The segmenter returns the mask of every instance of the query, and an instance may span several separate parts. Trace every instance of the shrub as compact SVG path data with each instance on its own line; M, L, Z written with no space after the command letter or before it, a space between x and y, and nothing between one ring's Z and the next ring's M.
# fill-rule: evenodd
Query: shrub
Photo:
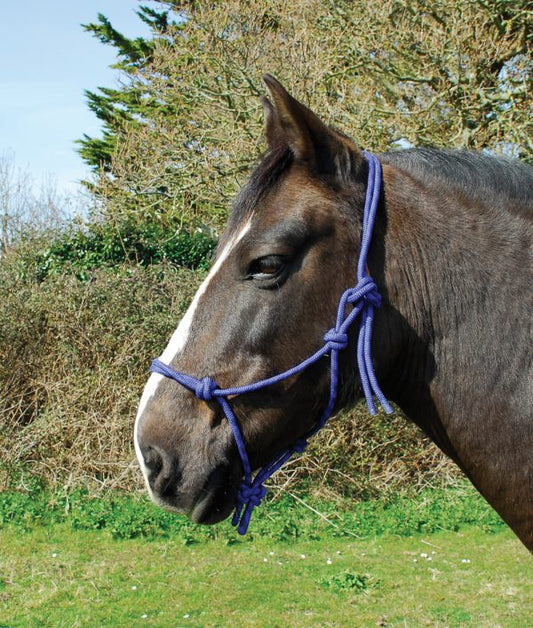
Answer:
M150 362L167 343L201 279L204 271L178 267L166 261L145 266L127 261L112 267L94 266L86 274L59 266L37 281L38 257L35 252L4 257L0 269L0 488L21 471L37 476L53 486L72 488L77 486L142 488L132 444L133 421ZM314 440L305 456L293 460L276 478L277 487L286 491L311 492L333 499L344 497L369 497L393 492L408 485L421 487L454 480L458 476L451 464L402 415L369 417L362 405L333 419Z
M36 256L36 278L41 281L49 274L57 274L70 269L80 280L89 280L92 270L104 266L116 266L128 261L146 266L167 261L181 267L206 269L216 243L215 239L199 230L193 232L178 226L170 228L159 223L144 223L138 224L124 223L116 227L108 223L100 224L92 223L85 229L79 229L58 236Z
M147 267L125 264L115 269L103 268L94 270L89 282L81 282L72 274L56 274L41 282L31 281L17 275L18 264L0 264L0 457L8 474L22 465L53 483L109 482L125 486L132 482L130 471L132 459L131 436L136 406L146 378L149 362L164 347L200 280L198 273L166 263Z

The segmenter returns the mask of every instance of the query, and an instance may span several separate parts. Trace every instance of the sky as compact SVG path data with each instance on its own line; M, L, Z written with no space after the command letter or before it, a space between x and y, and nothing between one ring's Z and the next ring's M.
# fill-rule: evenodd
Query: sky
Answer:
M113 87L117 85L118 71L108 68L116 59L113 47L105 45L82 29L81 24L97 21L97 13L103 13L117 30L130 37L148 34L148 27L134 14L140 3L136 0L26 0L23 4L3 0L0 5L0 157L7 156L17 167L28 173L36 183L44 179L54 181L59 192L68 193L77 189L80 181L88 175L89 170L76 152L75 140L86 134L98 137L101 126L95 115L88 108L84 95L85 88L94 91L98 86Z

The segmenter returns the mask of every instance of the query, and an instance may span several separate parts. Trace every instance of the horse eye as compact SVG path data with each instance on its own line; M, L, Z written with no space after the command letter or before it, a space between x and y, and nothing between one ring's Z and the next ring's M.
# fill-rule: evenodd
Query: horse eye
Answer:
M279 275L285 266L285 261L283 257L279 255L269 255L253 261L248 274L248 278L261 281L273 278Z

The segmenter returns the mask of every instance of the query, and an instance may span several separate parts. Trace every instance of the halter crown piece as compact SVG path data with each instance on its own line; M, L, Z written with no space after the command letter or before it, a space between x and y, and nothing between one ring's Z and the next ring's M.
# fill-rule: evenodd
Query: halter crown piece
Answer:
M375 156L364 151L368 165L368 178L363 217L362 240L357 269L357 285L344 291L339 302L335 326L324 334L324 345L315 353L297 365L278 375L246 385L222 389L210 377L198 378L179 372L157 359L152 362L151 371L174 380L195 394L198 399L205 401L216 401L221 407L232 429L244 471L244 478L238 490L235 513L232 522L242 536L246 533L254 507L260 504L266 493L264 482L283 466L294 454L303 452L307 446L309 438L322 428L330 416L337 398L339 362L339 352L348 347L348 329L357 317L361 314L357 348L357 362L362 386L369 412L374 415L376 411L373 399L373 393L387 414L393 411L378 385L371 358L371 345L374 308L379 307L381 298L376 285L366 272L367 258L381 187L381 164ZM249 393L278 383L302 371L326 355L330 354L330 390L329 401L318 422L307 434L300 438L290 447L280 453L253 477L244 439L238 422L228 401L228 397ZM346 315L347 304L353 305L351 311Z

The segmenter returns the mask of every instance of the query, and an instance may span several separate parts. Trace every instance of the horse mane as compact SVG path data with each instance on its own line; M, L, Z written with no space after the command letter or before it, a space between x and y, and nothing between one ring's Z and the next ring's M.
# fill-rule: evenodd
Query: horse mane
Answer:
M498 157L485 153L462 150L443 150L427 148L410 149L381 154L380 159L417 179L460 191L467 197L482 201L495 198L511 201L510 210L526 218L532 218L533 180L533 168L526 164L504 157Z
M462 150L453 150L426 148L415 148L379 154L380 161L391 165L418 180L461 191L466 197L481 201L497 198L507 201L511 211L525 218L532 218L531 204L533 196L533 168L526 164L504 157L498 157L485 153ZM237 229L253 211L263 196L274 187L293 162L293 155L288 147L280 146L267 151L234 201L224 240ZM220 242L219 246L223 246L225 242Z

